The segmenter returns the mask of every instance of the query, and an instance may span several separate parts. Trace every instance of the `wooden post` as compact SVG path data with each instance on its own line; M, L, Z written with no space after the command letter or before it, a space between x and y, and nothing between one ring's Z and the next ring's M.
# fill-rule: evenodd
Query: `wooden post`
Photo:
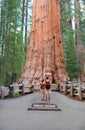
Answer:
M70 95L73 96L73 85L71 85L70 88Z
M24 84L22 84L22 95L24 95Z
M13 89L12 90L12 96L15 97L15 93L16 85L14 82L12 85Z
M1 98L4 99L4 86L1 86Z
M82 99L82 84L80 80L79 89L79 97L81 101Z

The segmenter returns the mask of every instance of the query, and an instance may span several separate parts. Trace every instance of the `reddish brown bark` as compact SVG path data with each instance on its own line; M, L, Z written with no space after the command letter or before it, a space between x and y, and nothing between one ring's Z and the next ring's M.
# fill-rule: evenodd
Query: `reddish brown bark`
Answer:
M64 62L63 50L61 41L62 41L61 37L60 22L60 10L59 1L57 0L34 0L33 17L32 25L32 29L30 39L30 44L28 50L28 52L24 69L22 76L22 78L27 78L27 83L28 83L32 80L33 82L37 82L41 79L45 77L46 75L50 76L50 78L56 82L65 81L66 81L66 73L65 69Z

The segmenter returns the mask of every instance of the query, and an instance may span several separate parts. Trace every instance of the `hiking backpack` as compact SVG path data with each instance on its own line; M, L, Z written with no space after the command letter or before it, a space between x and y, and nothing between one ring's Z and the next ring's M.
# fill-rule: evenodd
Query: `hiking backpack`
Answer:
M50 89L50 81L46 81L46 89Z

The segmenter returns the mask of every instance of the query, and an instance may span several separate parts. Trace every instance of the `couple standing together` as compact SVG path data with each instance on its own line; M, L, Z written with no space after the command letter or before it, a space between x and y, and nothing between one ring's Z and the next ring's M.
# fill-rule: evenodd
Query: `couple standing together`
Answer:
M46 77L46 79L43 79L41 83L40 81L40 90L41 96L41 100L45 100L48 101L46 100L50 101L50 97L51 89L51 82L49 78L50 77Z

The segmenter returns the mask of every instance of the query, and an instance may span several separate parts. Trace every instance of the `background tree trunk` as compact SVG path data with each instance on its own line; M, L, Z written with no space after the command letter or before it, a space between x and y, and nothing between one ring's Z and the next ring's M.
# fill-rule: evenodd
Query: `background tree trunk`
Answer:
M85 53L85 49L83 44L82 43L81 35L80 30L81 24L80 17L81 13L80 15L81 7L79 0L74 0L75 9L77 9L77 11L75 13L75 27L76 31L75 36L75 42L77 57L78 61L80 65L79 74L80 81L81 80L85 80L84 75L84 67L85 57L84 59L85 55L84 57Z
M30 38L30 42L28 50L28 52L24 69L23 73L21 78L26 78L27 83L31 82L30 81L35 83L40 82L38 81L46 76L50 76L51 80L55 82L55 83L57 82L66 81L66 72L64 64L64 60L62 44L60 24L60 6L59 1L53 0L34 0L33 14L32 29Z

